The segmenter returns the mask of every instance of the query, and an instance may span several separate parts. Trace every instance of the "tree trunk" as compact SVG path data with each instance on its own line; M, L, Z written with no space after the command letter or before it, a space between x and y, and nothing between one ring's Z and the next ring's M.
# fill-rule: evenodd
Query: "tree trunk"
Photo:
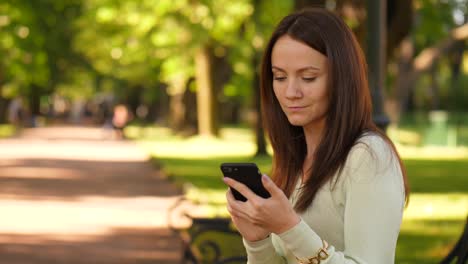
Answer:
M414 88L414 84L421 74L430 70L433 64L437 62L442 56L453 50L457 43L465 41L468 37L468 24L465 24L452 30L448 38L441 41L435 45L426 48L420 52L417 56L413 58L413 44L407 39L402 42L398 75L397 80L397 90L399 95L400 107L399 112L400 114L408 110L411 94L414 94L412 90Z
M127 104L129 109L134 116L136 116L137 110L137 109L141 103L141 96L143 92L144 88L142 85L135 85L128 88L127 93Z
M212 71L212 49L208 44L199 49L195 57L197 90L197 100L198 130L200 135L209 136L217 136L219 131L217 116L216 98L214 90Z
M2 93L3 87L2 72L0 68L0 124L5 123L6 121L7 99L3 98Z
M431 110L435 110L440 109L440 102L439 87L437 79L438 69L438 65L436 62L432 67L430 71L430 85L429 89L430 99L430 104Z
M37 126L37 118L40 114L40 107L41 87L35 84L31 84L29 94L29 102L30 116L30 120L29 124L32 128Z
M180 93L170 96L170 116L169 125L173 132L176 133L181 132L183 128L185 120L185 106L183 102L183 93Z
M451 77L451 96L452 100L451 101L454 108L458 109L462 107L462 104L458 98L461 98L462 92L460 80L461 67L463 62L463 55L466 45L464 42L458 42L455 46L453 52L450 57Z
M255 71L254 76L253 86L254 92L254 104L256 112L255 125L255 131L257 150L255 156L267 155L266 147L265 132L263 128L263 120L261 110L261 106L260 83L260 77L259 73L260 71L260 67L259 63L261 55L258 51L253 56L253 63Z
M367 26L368 30L367 39L367 60L369 67L368 75L369 87L371 93L373 106L373 122L383 131L385 131L390 121L383 108L383 101L385 88L386 64L387 66L386 57L386 28L385 24L386 18L386 1L382 0L376 1L368 0L368 13Z
M217 95L223 94L223 90L226 83L231 79L233 72L232 67L228 59L228 55L229 49L223 47L219 47L220 51L211 55L211 69L213 89L214 94L215 98L218 98ZM233 107L236 102L230 102L227 104L223 104L223 107L217 108L219 111L216 116L217 122L228 123L232 121ZM215 100L217 104L219 104L218 100Z
M414 53L414 46L413 42L411 38L407 37L400 43L399 51L397 56L398 60L398 72L396 76L396 91L398 104L396 117L398 118L403 113L409 110L409 106L410 92L415 83L415 79L411 73L413 69L412 65L413 61Z
M0 124L5 123L6 123L6 117L7 107L7 103L8 101L0 95ZM1 94L2 87L0 84L0 92Z
M158 88L160 92L158 93L158 97L156 101L157 106L156 111L155 118L155 122L162 125L168 125L169 127L170 119L170 105L171 99L167 92L168 86L167 84L163 83L161 83Z
M453 52L451 57L450 55L451 73L452 71L451 78L451 97L453 104L450 103L452 110L459 110L463 109L463 102L460 102L459 98L463 98L462 95L462 89L460 81L460 75L463 63L463 58L464 52L466 48L466 42L462 41L456 43ZM467 24L468 20L468 15L466 12L464 15L464 24Z
M389 58L393 56L394 51L408 34L410 32L413 19L413 1L403 0L387 0L387 46L386 50L387 58Z
M185 89L183 96L184 112L185 120L183 128L185 136L191 136L198 133L197 126L197 107L196 94L190 88L191 84L196 80L192 77L186 82Z
M367 51L367 29L366 18L370 14L367 14L366 7L366 0L336 0L336 10L339 15L345 20L352 30L357 39L361 46L362 50Z

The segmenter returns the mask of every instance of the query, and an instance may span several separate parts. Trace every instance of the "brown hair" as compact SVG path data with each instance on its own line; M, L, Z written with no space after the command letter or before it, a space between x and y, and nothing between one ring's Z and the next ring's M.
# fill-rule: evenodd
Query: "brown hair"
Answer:
M302 127L291 125L283 112L273 91L272 82L273 78L271 61L272 49L278 39L285 35L302 42L326 56L328 60L328 73L327 88L329 101L325 128L322 134L322 139L315 152L316 161L312 166L309 177L295 206L296 211L302 212L312 203L317 191L337 173L341 170L351 149L363 133L368 131L376 133L389 143L399 159L404 179L406 200L408 196L408 186L403 165L390 139L376 127L372 120L372 104L367 79L367 68L365 58L361 49L352 32L338 16L324 9L313 8L297 12L286 16L278 25L272 35L264 53L261 70L261 93L262 113L265 127L267 131L274 151L272 175L275 182L285 193L289 197L293 191L300 174L307 150L304 133Z

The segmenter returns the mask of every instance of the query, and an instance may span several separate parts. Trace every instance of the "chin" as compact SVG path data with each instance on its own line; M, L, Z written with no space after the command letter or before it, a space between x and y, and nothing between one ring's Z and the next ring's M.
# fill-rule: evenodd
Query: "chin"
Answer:
M294 126L304 126L307 122L305 120L294 118L288 118L289 123Z

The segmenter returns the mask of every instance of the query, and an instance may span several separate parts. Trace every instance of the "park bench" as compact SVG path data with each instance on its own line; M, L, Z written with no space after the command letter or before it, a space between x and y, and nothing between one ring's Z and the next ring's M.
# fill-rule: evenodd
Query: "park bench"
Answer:
M230 252L230 245L229 240L235 241L240 244L241 238L240 234L233 228L230 218L218 217L210 217L196 216L191 214L194 204L182 196L169 210L168 217L168 222L171 229L174 232L180 237L182 244L182 263L203 264L235 264L246 263L247 259L245 252L241 254L237 254Z
M169 223L171 230L177 233L181 239L182 243L182 264L190 263L193 264L229 264L246 263L247 259L246 254L234 255L227 255L220 243L219 239L213 239L213 236L203 236L207 234L224 234L239 238L240 242L240 235L232 226L230 218L215 217L215 218L195 216L190 214L192 208L191 205L185 208L182 206L191 202L183 197L180 197L169 210ZM467 218L464 229L459 239L447 256L439 264L468 264L468 216ZM182 224L182 227L174 223L176 219L188 222L191 224Z
M468 216L466 221L464 229L458 241L455 245L451 251L446 257L446 258L442 260L440 264L450 264L455 262L452 262L456 260L455 264L464 264L468 263Z

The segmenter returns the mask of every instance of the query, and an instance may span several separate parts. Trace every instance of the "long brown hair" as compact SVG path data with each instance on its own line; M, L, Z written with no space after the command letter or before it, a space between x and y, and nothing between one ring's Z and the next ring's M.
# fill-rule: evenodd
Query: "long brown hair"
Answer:
M272 82L273 78L271 61L272 49L278 39L285 35L302 42L326 56L328 60L328 73L327 88L329 101L325 128L323 132L321 141L317 147L315 154L316 159L312 166L308 180L305 184L295 207L297 211L302 212L311 205L318 190L336 174L342 168L351 149L363 133L368 131L377 133L392 147L400 163L404 179L406 200L408 196L408 186L403 165L390 139L376 127L372 120L372 104L367 79L367 68L365 58L361 49L353 34L340 17L324 9L313 8L297 12L286 16L278 25L272 35L264 53L261 70L261 93L262 113L265 127L268 133L274 151L272 175L275 182L285 193L289 198L295 187L298 179L307 153L307 148L303 128L291 125L283 112L273 91Z

